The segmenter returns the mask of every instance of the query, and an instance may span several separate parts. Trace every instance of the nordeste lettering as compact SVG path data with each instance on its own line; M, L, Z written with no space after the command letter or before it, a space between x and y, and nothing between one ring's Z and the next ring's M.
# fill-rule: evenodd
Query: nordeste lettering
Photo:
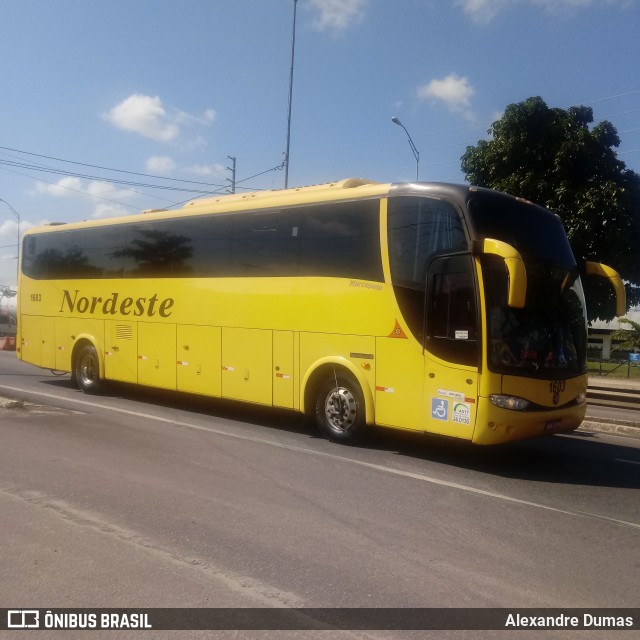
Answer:
M112 292L108 297L80 295L80 290L69 291L63 288L62 295L62 300L59 313L67 312L85 314L117 315L139 317L143 316L152 317L156 315L166 318L171 315L174 302L174 298L165 298L161 300L156 293L149 297L121 297L118 292Z

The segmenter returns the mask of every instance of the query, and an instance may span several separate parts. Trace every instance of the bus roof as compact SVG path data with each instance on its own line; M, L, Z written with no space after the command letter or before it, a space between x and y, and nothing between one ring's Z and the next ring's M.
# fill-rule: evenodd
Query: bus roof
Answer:
M188 202L178 209L147 209L138 214L119 217L68 223L51 223L42 227L34 227L26 231L27 236L30 232L54 231L62 226L65 230L90 226L104 226L135 223L141 215L148 219L164 219L203 214L231 213L255 209L269 209L299 205L384 197L388 195L432 195L438 197L448 197L462 205L467 198L478 192L491 193L498 197L513 197L468 185L458 185L446 183L413 182L401 183L381 183L359 178L350 178L333 182L309 186L295 187L284 190L270 190L249 192L241 194L227 194L195 199Z
M274 206L287 206L309 202L319 202L336 200L354 197L371 197L383 195L388 191L390 185L359 178L350 178L339 181L308 186L295 187L284 190L270 190L250 192L242 194L228 194L212 197L195 199L186 203L180 211L205 209L209 212L233 210L256 206L260 208Z
M146 218L160 219L178 217L182 215L193 215L217 213L230 213L254 209L263 209L292 206L309 203L319 203L343 200L380 197L387 194L391 185L387 183L381 183L359 178L350 178L339 181L309 186L295 187L284 190L269 190L249 192L242 194L227 194L191 200L178 209L146 209L137 214L67 223L61 222L54 222L26 230L25 235L35 232L62 230L93 226L103 226L133 223L142 215Z

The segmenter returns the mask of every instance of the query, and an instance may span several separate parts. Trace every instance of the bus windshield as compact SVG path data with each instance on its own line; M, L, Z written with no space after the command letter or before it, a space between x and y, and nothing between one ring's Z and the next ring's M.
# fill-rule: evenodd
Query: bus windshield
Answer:
M470 204L471 217L476 231L480 236L491 237L507 242L520 251L524 258L527 271L527 290L525 307L520 310L507 305L507 271L503 261L487 255L483 258L483 268L488 314L488 358L490 368L498 372L545 377L554 376L572 376L586 371L586 313L584 297L575 261L562 224L556 216L538 206L490 197L486 199L473 199Z
M538 259L569 267L576 268L576 262L571 249L561 220L546 209L533 204L504 197L499 194L483 194L484 197L473 197L469 203L469 209L476 236L494 238L508 243L520 252L523 256L532 255Z
M583 291L577 272L557 268L541 263L527 265L528 282L526 304L521 310L508 307L506 298L507 286L507 273L503 263L497 260L485 260L484 273L488 305L489 361L490 368L503 372L525 373L546 375L576 375L586 370L586 317Z

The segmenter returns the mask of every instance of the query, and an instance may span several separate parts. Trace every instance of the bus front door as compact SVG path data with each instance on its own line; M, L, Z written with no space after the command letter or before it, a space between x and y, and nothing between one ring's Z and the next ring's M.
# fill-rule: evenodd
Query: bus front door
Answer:
M427 294L425 328L425 355L426 377L425 399L426 431L471 440L475 423L477 404L479 348L477 305L473 261L471 255L454 255L437 258L430 265L427 277Z

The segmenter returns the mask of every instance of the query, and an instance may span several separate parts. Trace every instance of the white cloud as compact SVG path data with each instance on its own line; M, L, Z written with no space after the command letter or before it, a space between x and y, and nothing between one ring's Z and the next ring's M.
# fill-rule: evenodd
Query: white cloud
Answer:
M133 94L103 114L103 118L119 129L136 133L142 136L161 142L170 142L178 139L183 127L196 125L203 126L208 126L215 120L216 114L215 110L207 108L202 115L191 114L181 110L165 108L159 96L154 97L141 94Z
M130 214L133 210L125 204L135 199L140 195L129 189L120 188L111 183L93 180L83 180L77 177L67 176L60 179L54 184L37 182L33 194L59 198L77 199L81 197L88 199L87 211L89 217L96 218Z
M217 114L214 109L208 109L200 116L181 111L176 111L175 121L180 125L184 125L197 124L207 126L213 123Z
M82 190L82 180L77 177L67 176L62 178L55 184L40 182L36 182L35 193L56 197L61 197L68 196L70 192Z
M220 179L228 176L228 172L225 166L216 163L212 165L194 165L185 168L185 172L205 178L215 178Z
M467 77L460 77L456 74L452 73L444 78L431 80L428 84L418 87L417 93L419 99L426 100L438 100L444 102L450 110L461 113L467 117L473 117L471 110L471 98L475 92Z
M492 20L502 8L508 4L508 0L457 0L456 4L463 7L464 12L477 22L488 22Z
M16 245L18 241L18 223L16 219L7 219L0 224L0 246L4 249L8 248L13 249L12 245ZM21 220L20 227L21 233L32 225ZM12 254L15 258L15 249Z
M318 13L314 23L315 28L321 31L329 31L340 32L344 30L363 19L368 0L309 0L309 6Z
M146 170L150 173L162 175L172 175L176 168L176 164L173 159L167 156L153 156L146 160Z
M517 5L528 5L536 7L541 7L549 12L558 13L584 8L603 2L608 5L616 5L624 9L636 4L637 0L456 0L456 5L461 6L465 13L475 21L481 23L488 23L502 11Z
M97 219L130 215L133 210L115 203L103 202L95 205L93 213L89 216L93 219Z
M166 142L175 139L179 133L179 126L170 120L159 96L154 97L137 94L133 94L117 105L104 115L105 119L118 128L127 131L131 131L152 139Z

